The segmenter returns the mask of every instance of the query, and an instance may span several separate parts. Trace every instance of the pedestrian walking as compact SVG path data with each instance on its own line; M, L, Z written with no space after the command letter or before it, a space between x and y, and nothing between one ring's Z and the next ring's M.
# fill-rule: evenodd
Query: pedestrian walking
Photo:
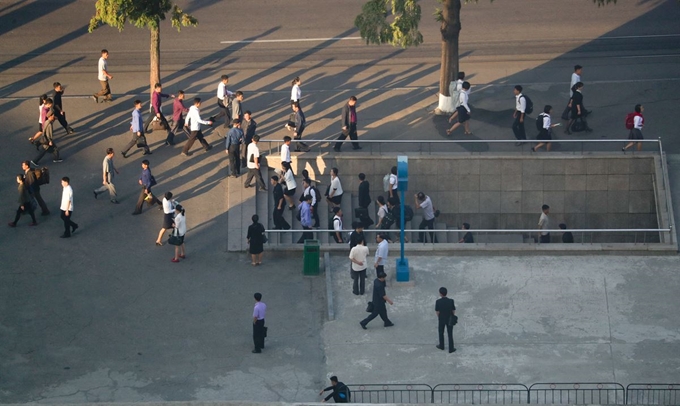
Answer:
M185 94L183 90L179 90L173 102L173 117L172 115L173 125L171 132L176 135L178 132L183 131L188 138L190 135L185 127L185 123L184 114L189 112L189 108L185 107L184 104Z
M633 141L630 142L622 148L624 152L635 144L637 143L637 151L642 151L642 142L633 140L640 140L644 139L642 132L642 129L644 125L644 118L642 114L644 111L644 107L640 104L636 104L634 109L634 113L632 113L632 127L630 130L628 138ZM627 118L627 125L629 125L628 120Z
M180 259L186 259L185 245L186 225L186 221L185 210L181 205L177 204L174 208L175 213L173 223L173 232L171 236L172 240L171 245L175 245L174 252L174 256L171 260L171 262L176 263L180 262Z
M389 254L389 250L387 238L384 233L378 233L376 236L376 241L378 244L375 255L374 263L374 267L376 270L376 275L384 274L385 272L384 268L387 258Z
M359 323L365 331L368 323L378 316L380 316L384 323L384 327L391 327L395 325L389 319L387 315L386 302L393 306L393 301L387 296L385 288L386 284L385 282L386 276L385 272L380 272L373 283L372 305L373 309L370 315Z
M358 295L364 295L365 291L365 283L367 267L367 257L369 254L369 249L366 247L363 233L359 234L357 233L358 236L353 241L356 245L350 249L349 258L351 262L351 277L353 281L353 294ZM355 232L351 235L354 236Z
M312 217L314 221L314 227L319 227L319 221L318 206L320 198L320 195L317 189L313 186L312 181L308 178L303 178L303 191L299 201L302 201L304 196L310 195L312 198L311 208L312 212Z
M62 196L60 208L61 212L61 216L64 226L64 232L59 238L70 238L72 233L73 233L80 227L73 220L73 211L74 207L73 202L74 201L73 194L73 190L71 186L69 177L64 177L61 179L62 191Z
M435 214L435 207L434 207L430 197L421 192L414 195L414 201L415 207L423 210L423 217L419 225L419 229L422 230L427 229L434 230ZM418 242L422 243L426 242L425 233L420 231ZM435 237L434 232L430 232L429 234L431 242L436 243L437 241Z
M398 191L398 185L397 166L392 166L389 176L389 180L388 199L392 199L398 203L396 204L400 204L400 197Z
M255 304L253 312L253 334L254 348L251 353L261 353L265 346L266 329L265 325L266 305L262 300L262 294L258 292L254 294Z
M29 138L30 142L37 145L38 153L35 158L31 161L34 166L38 166L38 164L45 154L52 153L53 157L53 163L59 163L64 161L60 156L59 149L53 138L53 122L56 118L53 108L53 101L51 98L47 98L44 103L44 108L45 114L43 124L43 129L42 133L37 133L35 137Z
M526 99L522 93L523 89L521 85L517 85L514 87L515 101L515 109L513 115L514 121L512 127L515 138L519 141L514 145L518 146L522 145L522 141L526 140L526 136L524 124L525 114L527 106Z
M341 117L342 127L342 131L334 147L335 152L340 152L344 140L348 137L354 141L358 140L357 133L357 119L356 106L357 100L356 96L351 96L343 108ZM352 144L354 150L360 150L361 148L358 142L353 142Z
M331 391L329 395L325 397L322 403L326 402L332 398L334 399L335 403L349 403L351 400L351 394L350 390L343 382L339 382L337 376L330 376L331 386L322 389L319 393L320 396L323 396L324 392Z
M312 196L307 195L298 207L300 223L304 230L311 230L313 224L312 220L311 207ZM313 239L313 233L308 231L304 231L302 235L298 241L298 243L303 244L305 240Z
M165 232L173 228L174 219L175 215L175 208L178 202L172 199L173 195L172 192L166 192L162 201L162 207L164 215L163 220L162 226L159 232L156 242L156 246L163 246L162 239Z
M282 173L281 171L282 178L282 182L285 186L284 193L284 197L288 204L289 209L293 210L295 206L294 205L293 197L295 194L297 185L290 164L286 162L282 162Z
M246 110L243 115L243 120L241 123L241 128L244 133L243 144L243 150L241 156L241 167L246 169L247 165L247 151L250 144L256 132L257 123L252 117L252 113L250 110Z
M383 196L379 196L376 200L376 204L378 205L377 215L378 221L375 228L379 229L383 228L385 220L385 217L388 213L388 209L385 200Z
M240 173L240 164L239 162L240 158L239 153L240 149L240 145L243 141L244 134L240 127L240 121L234 118L232 127L229 131L226 137L226 151L228 155L230 172L230 177L237 178Z
M537 127L540 126L539 134L538 134L536 139L540 141L537 145L531 148L531 152L535 152L543 146L545 145L548 152L551 150L552 130L551 129L561 124L552 124L551 116L552 110L552 106L547 104L544 108L543 113L539 114L537 121Z
M583 102L583 96L582 92L584 85L582 82L578 82L572 87L573 93L568 106L571 110L571 118L565 130L565 133L570 134L574 131L579 131L592 132L592 130L585 119L586 115L586 111ZM581 124L577 126L576 124L579 120Z
M461 91L458 94L458 98L456 110L449 119L450 124L457 116L458 120L450 129L447 130L447 134L450 134L462 124L464 127L464 135L472 135L469 126L471 111L469 105L468 105L470 89L470 82L463 82Z
M220 112L209 121L215 121L223 116L224 116L224 127L225 129L229 127L231 116L229 109L230 104L230 100L234 94L227 89L227 85L229 81L229 75L222 75L220 82L217 89L217 102Z
M292 86L291 91L291 105L295 103L299 104L300 106L301 96L301 81L300 77L295 77L292 82L291 85Z
M148 134L148 127L156 118L166 130L167 134L164 145L174 145L174 135L161 109L162 101L163 98L175 98L175 95L171 94L162 93L162 85L159 83L155 83L151 98L152 114L150 114L144 124L144 132Z
M132 118L130 130L132 134L131 137L131 141L126 145L121 153L124 158L128 158L127 154L130 149L135 146L144 150L143 155L148 155L152 154L148 146L146 138L144 134L144 128L141 110L142 104L141 100L138 99L134 101L134 108L132 114Z
M243 120L242 102L244 99L244 95L241 91L237 91L234 95L231 106L231 116L232 120L238 119L241 123Z
M573 88L576 83L581 82L582 66L578 64L574 66L574 71L571 76L570 85L570 99L573 95Z
M18 203L19 205L13 222L8 223L8 226L14 228L17 224L22 214L28 213L30 216L32 221L28 226L36 226L37 222L35 217L33 203L29 192L28 187L25 183L24 179L24 175L18 174L16 177L16 181L18 185Z
M30 162L26 160L22 162L22 169L24 173L24 183L28 190L30 195L36 200L38 204L41 209L41 216L48 216L50 212L46 204L41 195L40 189L40 185L33 169L31 169Z
M367 209L371 202L370 191L370 184L366 179L366 175L363 173L359 173L358 177L360 182L358 188L358 204L360 208Z
M247 155L248 159L247 165L248 171L244 184L244 188L255 187L251 183L254 177L259 191L266 191L267 189L260 171L261 159L258 144L260 137L256 134L252 140L252 141L248 147Z
M572 233L568 231L563 231L562 236L562 243L574 243L574 238ZM567 229L567 225L565 223L561 223L557 226L562 230L566 230Z
M459 241L459 243L474 243L474 238L472 233L466 230L470 230L470 224L468 223L463 223L461 227L461 230L467 231Z
M298 103L292 103L291 107L294 113L291 116L291 120L285 126L286 129L293 132L293 138L296 140L302 140L302 135L306 127L306 119L304 114ZM310 149L308 145L304 143L300 142L296 142L295 147L296 152L302 151L306 152Z
M31 139L37 138L38 136L42 135L43 131L43 125L45 117L47 111L45 108L45 102L48 98L47 94L44 94L40 96L39 101L39 125L37 129L37 131Z
M274 229L279 230L288 230L292 227L288 223L283 217L285 201L284 197L283 186L279 182L279 178L277 175L273 175L270 179L270 183L273 189L274 208L273 213Z
M249 252L251 255L251 266L261 265L264 248L264 244L266 239L265 228L259 221L259 216L256 214L252 216L252 224L248 227L247 234L247 242L249 246Z
M117 194L113 180L114 178L119 172L115 166L113 159L115 154L113 148L107 148L105 157L102 163L102 186L93 191L95 200L99 194L108 191L111 203L118 204L117 198Z
M454 300L447 297L448 289L442 286L439 290L440 297L435 304L435 311L438 318L438 334L439 344L435 347L441 350L445 350L444 341L444 329L446 329L448 337L448 343L449 353L452 353L456 351L452 334L452 328L457 322L457 316L455 316L455 311L456 309Z
M113 100L111 94L109 80L113 78L113 76L109 74L108 67L108 62L109 52L105 49L101 49L101 56L98 62L98 79L101 86L101 90L97 93L92 96L92 97L97 104L99 101L99 97L103 97L105 102L110 102Z
M342 234L343 230L343 226L342 219L343 215L342 210L338 207L333 207L333 213L334 215L331 220L332 227L330 228L334 231L330 233L336 243L344 243Z
M289 165L292 164L292 161L290 153L290 145L292 140L290 136L284 136L283 141L280 152L280 158L282 163L285 162L289 164Z
M460 104L460 93L463 89L462 86L464 82L465 76L465 72L458 72L457 79L456 81L451 81L449 85L449 94L452 100L454 109L452 116L448 119L450 124L458 115L457 107L458 108Z
M206 152L213 148L207 143L201 130L201 125L212 125L213 121L206 121L201 118L200 114L201 98L194 98L193 104L190 108L186 118L185 129L188 125L190 131L187 142L183 148L181 154L184 156L189 156L192 154L190 150L197 138L201 144Z
M67 133L67 135L73 134L75 131L68 123L64 109L63 110L62 98L64 91L62 85L58 82L53 82L54 93L53 102L53 106L55 113L56 118L65 130Z
M342 187L341 182L338 176L338 168L332 167L330 173L331 177L331 181L328 190L326 194L327 198L326 199L328 203L331 211L334 207L339 207L341 203L343 194L344 192Z
M539 243L550 243L549 221L548 215L551 208L545 203L542 207L542 212L539 219L538 226L542 231L539 234Z
M152 187L156 185L157 183L151 172L149 160L144 159L141 164L142 172L138 180L139 185L141 185L141 191L136 206L135 210L131 215L138 215L142 213L144 202L147 202L147 206L152 207L154 204L163 205L152 193Z

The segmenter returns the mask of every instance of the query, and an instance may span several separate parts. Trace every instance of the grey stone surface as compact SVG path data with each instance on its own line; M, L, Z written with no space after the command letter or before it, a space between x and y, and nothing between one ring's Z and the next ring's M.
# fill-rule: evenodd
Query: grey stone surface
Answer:
M680 334L675 327L680 321L674 308L680 305L674 291L680 282L677 272L678 258L632 257L513 258L482 258L410 257L416 287L406 288L388 287L387 294L395 303L388 307L388 314L396 327L384 328L379 318L370 323L366 332L357 324L366 314L364 310L367 297L352 296L349 276L344 271L345 259L333 255L337 321L325 323L322 336L327 350L327 372L342 376L346 383L431 383L519 382L526 383L553 381L570 382L611 381L625 384L653 379L674 382L680 380L680 374L675 367L680 360ZM446 286L456 302L459 324L453 329L457 352L450 354L436 349L437 337L434 304L439 286ZM394 273L393 259L386 269Z

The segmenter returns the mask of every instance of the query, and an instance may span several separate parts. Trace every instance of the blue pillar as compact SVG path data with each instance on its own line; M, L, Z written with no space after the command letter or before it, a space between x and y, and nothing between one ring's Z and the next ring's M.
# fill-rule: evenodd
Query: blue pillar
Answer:
M408 282L410 278L409 271L409 266L408 259L404 256L405 224L405 206L406 202L405 197L405 193L408 189L408 156L397 156L397 163L398 189L401 198L400 211L400 246L401 254L396 263L396 280L399 282Z

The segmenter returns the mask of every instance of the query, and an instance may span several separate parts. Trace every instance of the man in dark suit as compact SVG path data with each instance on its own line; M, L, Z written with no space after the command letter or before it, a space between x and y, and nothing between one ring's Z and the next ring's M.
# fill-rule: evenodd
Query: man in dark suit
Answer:
M242 168L247 168L247 149L248 145L252 142L252 139L255 134L257 126L256 121L252 117L252 112L248 110L243 115L244 119L241 123L241 128L244 133L243 144L241 155L241 164Z
M446 328L448 336L449 353L455 352L454 343L452 335L452 329L453 325L452 320L456 310L454 300L447 297L447 289L444 287L440 287L439 292L441 297L436 301L435 310L438 317L438 324L439 344L435 347L441 350L445 350L444 343L444 328Z
M355 96L351 96L349 100L343 108L341 117L342 125L342 131L334 148L335 152L340 152L342 141L348 137L352 140L357 140L357 120L356 105L357 99ZM358 142L353 142L352 144L354 150L360 150L361 148Z
M365 330L367 329L367 324L372 320L378 316L380 316L384 323L384 327L390 327L394 326L387 316L386 303L393 305L392 301L386 294L385 288L386 284L385 281L386 275L384 272L380 272L373 283L373 297L372 295L373 310L371 314L365 319L360 322L361 327Z

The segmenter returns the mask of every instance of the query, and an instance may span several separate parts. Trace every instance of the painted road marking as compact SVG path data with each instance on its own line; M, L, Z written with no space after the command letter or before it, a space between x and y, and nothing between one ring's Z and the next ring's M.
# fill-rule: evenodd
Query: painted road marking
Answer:
M259 40L248 40L226 41L221 41L220 44L229 44L252 43L273 43L296 42L317 42L332 41L355 40L361 40L361 37L334 37L330 38L312 38L290 39L281 39Z

